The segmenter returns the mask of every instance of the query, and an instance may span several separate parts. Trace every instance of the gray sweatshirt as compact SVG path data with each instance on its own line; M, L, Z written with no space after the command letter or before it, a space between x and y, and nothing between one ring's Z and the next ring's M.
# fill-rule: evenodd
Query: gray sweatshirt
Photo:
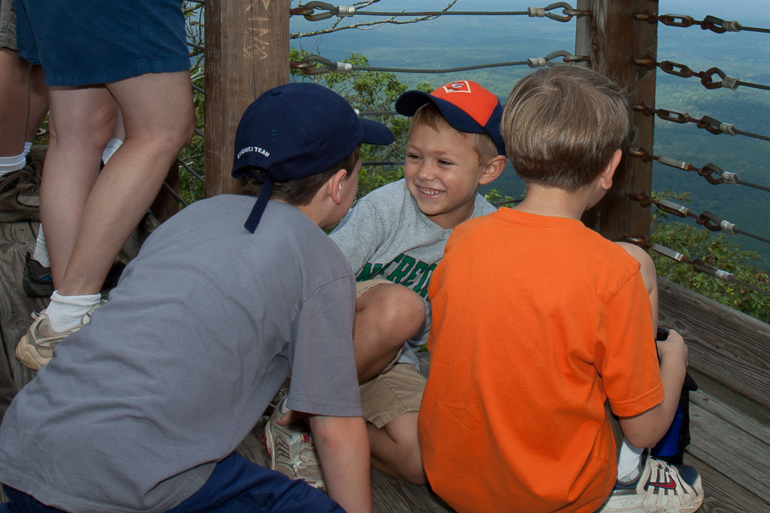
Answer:
M377 278L384 279L407 286L422 296L426 303L426 322L421 332L405 344L401 360L419 365L410 346L418 347L426 342L430 327L430 305L426 290L434 269L443 256L445 244L453 229L443 229L420 211L416 202L410 194L403 179L382 187L361 198L330 235L348 259L357 281L362 281ZM496 210L484 197L477 193L472 218L485 215Z

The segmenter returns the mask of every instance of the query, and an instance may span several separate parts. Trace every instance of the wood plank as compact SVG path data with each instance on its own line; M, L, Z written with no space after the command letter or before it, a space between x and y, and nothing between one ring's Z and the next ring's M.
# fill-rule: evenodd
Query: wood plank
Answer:
M767 431L750 432L735 426L736 423L748 425L751 419L729 421L719 415L725 415L729 418L740 417L740 413L733 411L726 407L717 405L718 401L706 397L704 393L699 391L691 394L696 399L691 402L691 434L693 442L687 450L692 457L718 472L734 483L770 505L770 482L766 479L770 474L770 448L769 439L763 434Z
M726 512L749 513L767 513L770 509L770 504L735 483L713 468L690 455L685 455L685 463L697 469L701 476L705 494L704 502L698 513L722 513Z
M664 279L658 278L659 296L659 325L675 328L684 337L688 345L690 366L730 388L770 408L770 325L764 323Z
M15 357L15 349L19 340L32 322L30 314L45 308L48 302L48 298L29 298L23 290L22 281L26 253L33 253L39 223L21 222L19 223L0 223L0 275L4 277L0 282L0 336L5 354L8 355L12 378L19 389L35 376L36 372L22 365Z

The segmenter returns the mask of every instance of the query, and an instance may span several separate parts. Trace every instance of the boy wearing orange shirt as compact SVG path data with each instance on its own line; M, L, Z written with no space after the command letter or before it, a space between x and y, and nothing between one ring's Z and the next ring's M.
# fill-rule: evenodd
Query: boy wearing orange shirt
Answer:
M618 86L592 70L569 66L556 66L536 72L519 82L508 99L501 128L511 162L527 186L527 198L516 207L471 220L455 229L429 287L433 310L433 325L428 345L433 357L418 421L424 468L434 491L458 512L692 512L704 499L699 475L691 467L675 466L643 456L637 476L628 482L617 482L616 450L605 401L618 416L626 440L639 448L653 445L664 435L675 415L686 370L687 348L676 331L658 345L660 364L655 350L651 304L656 295L644 285L654 282L654 267L646 253L611 243L580 223L583 212L597 203L611 186L613 176L632 133L631 110Z

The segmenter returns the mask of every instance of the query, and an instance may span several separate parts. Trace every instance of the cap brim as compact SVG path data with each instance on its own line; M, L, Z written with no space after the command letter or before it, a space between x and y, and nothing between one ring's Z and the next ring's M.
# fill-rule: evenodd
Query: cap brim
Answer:
M381 123L372 120L360 119L363 129L363 134L361 140L361 144L380 145L391 145L394 141L394 135L388 127Z
M477 133L485 133L488 131L462 109L447 101L424 92L415 90L413 91L407 91L398 98L395 104L396 111L400 114L407 116L413 116L419 108L428 103L432 103L442 114L448 123L456 129L464 132Z

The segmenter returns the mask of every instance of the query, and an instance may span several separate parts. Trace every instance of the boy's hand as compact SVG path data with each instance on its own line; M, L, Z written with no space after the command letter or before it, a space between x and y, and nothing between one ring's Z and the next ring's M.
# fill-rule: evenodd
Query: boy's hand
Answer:
M657 341L658 353L662 363L664 359L671 359L672 362L681 362L681 365L686 368L688 365L688 349L681 335L674 330L670 330L668 338L662 341Z
M277 421L278 425L287 426L301 420L302 421L309 425L309 416L307 413L290 410L279 419Z

